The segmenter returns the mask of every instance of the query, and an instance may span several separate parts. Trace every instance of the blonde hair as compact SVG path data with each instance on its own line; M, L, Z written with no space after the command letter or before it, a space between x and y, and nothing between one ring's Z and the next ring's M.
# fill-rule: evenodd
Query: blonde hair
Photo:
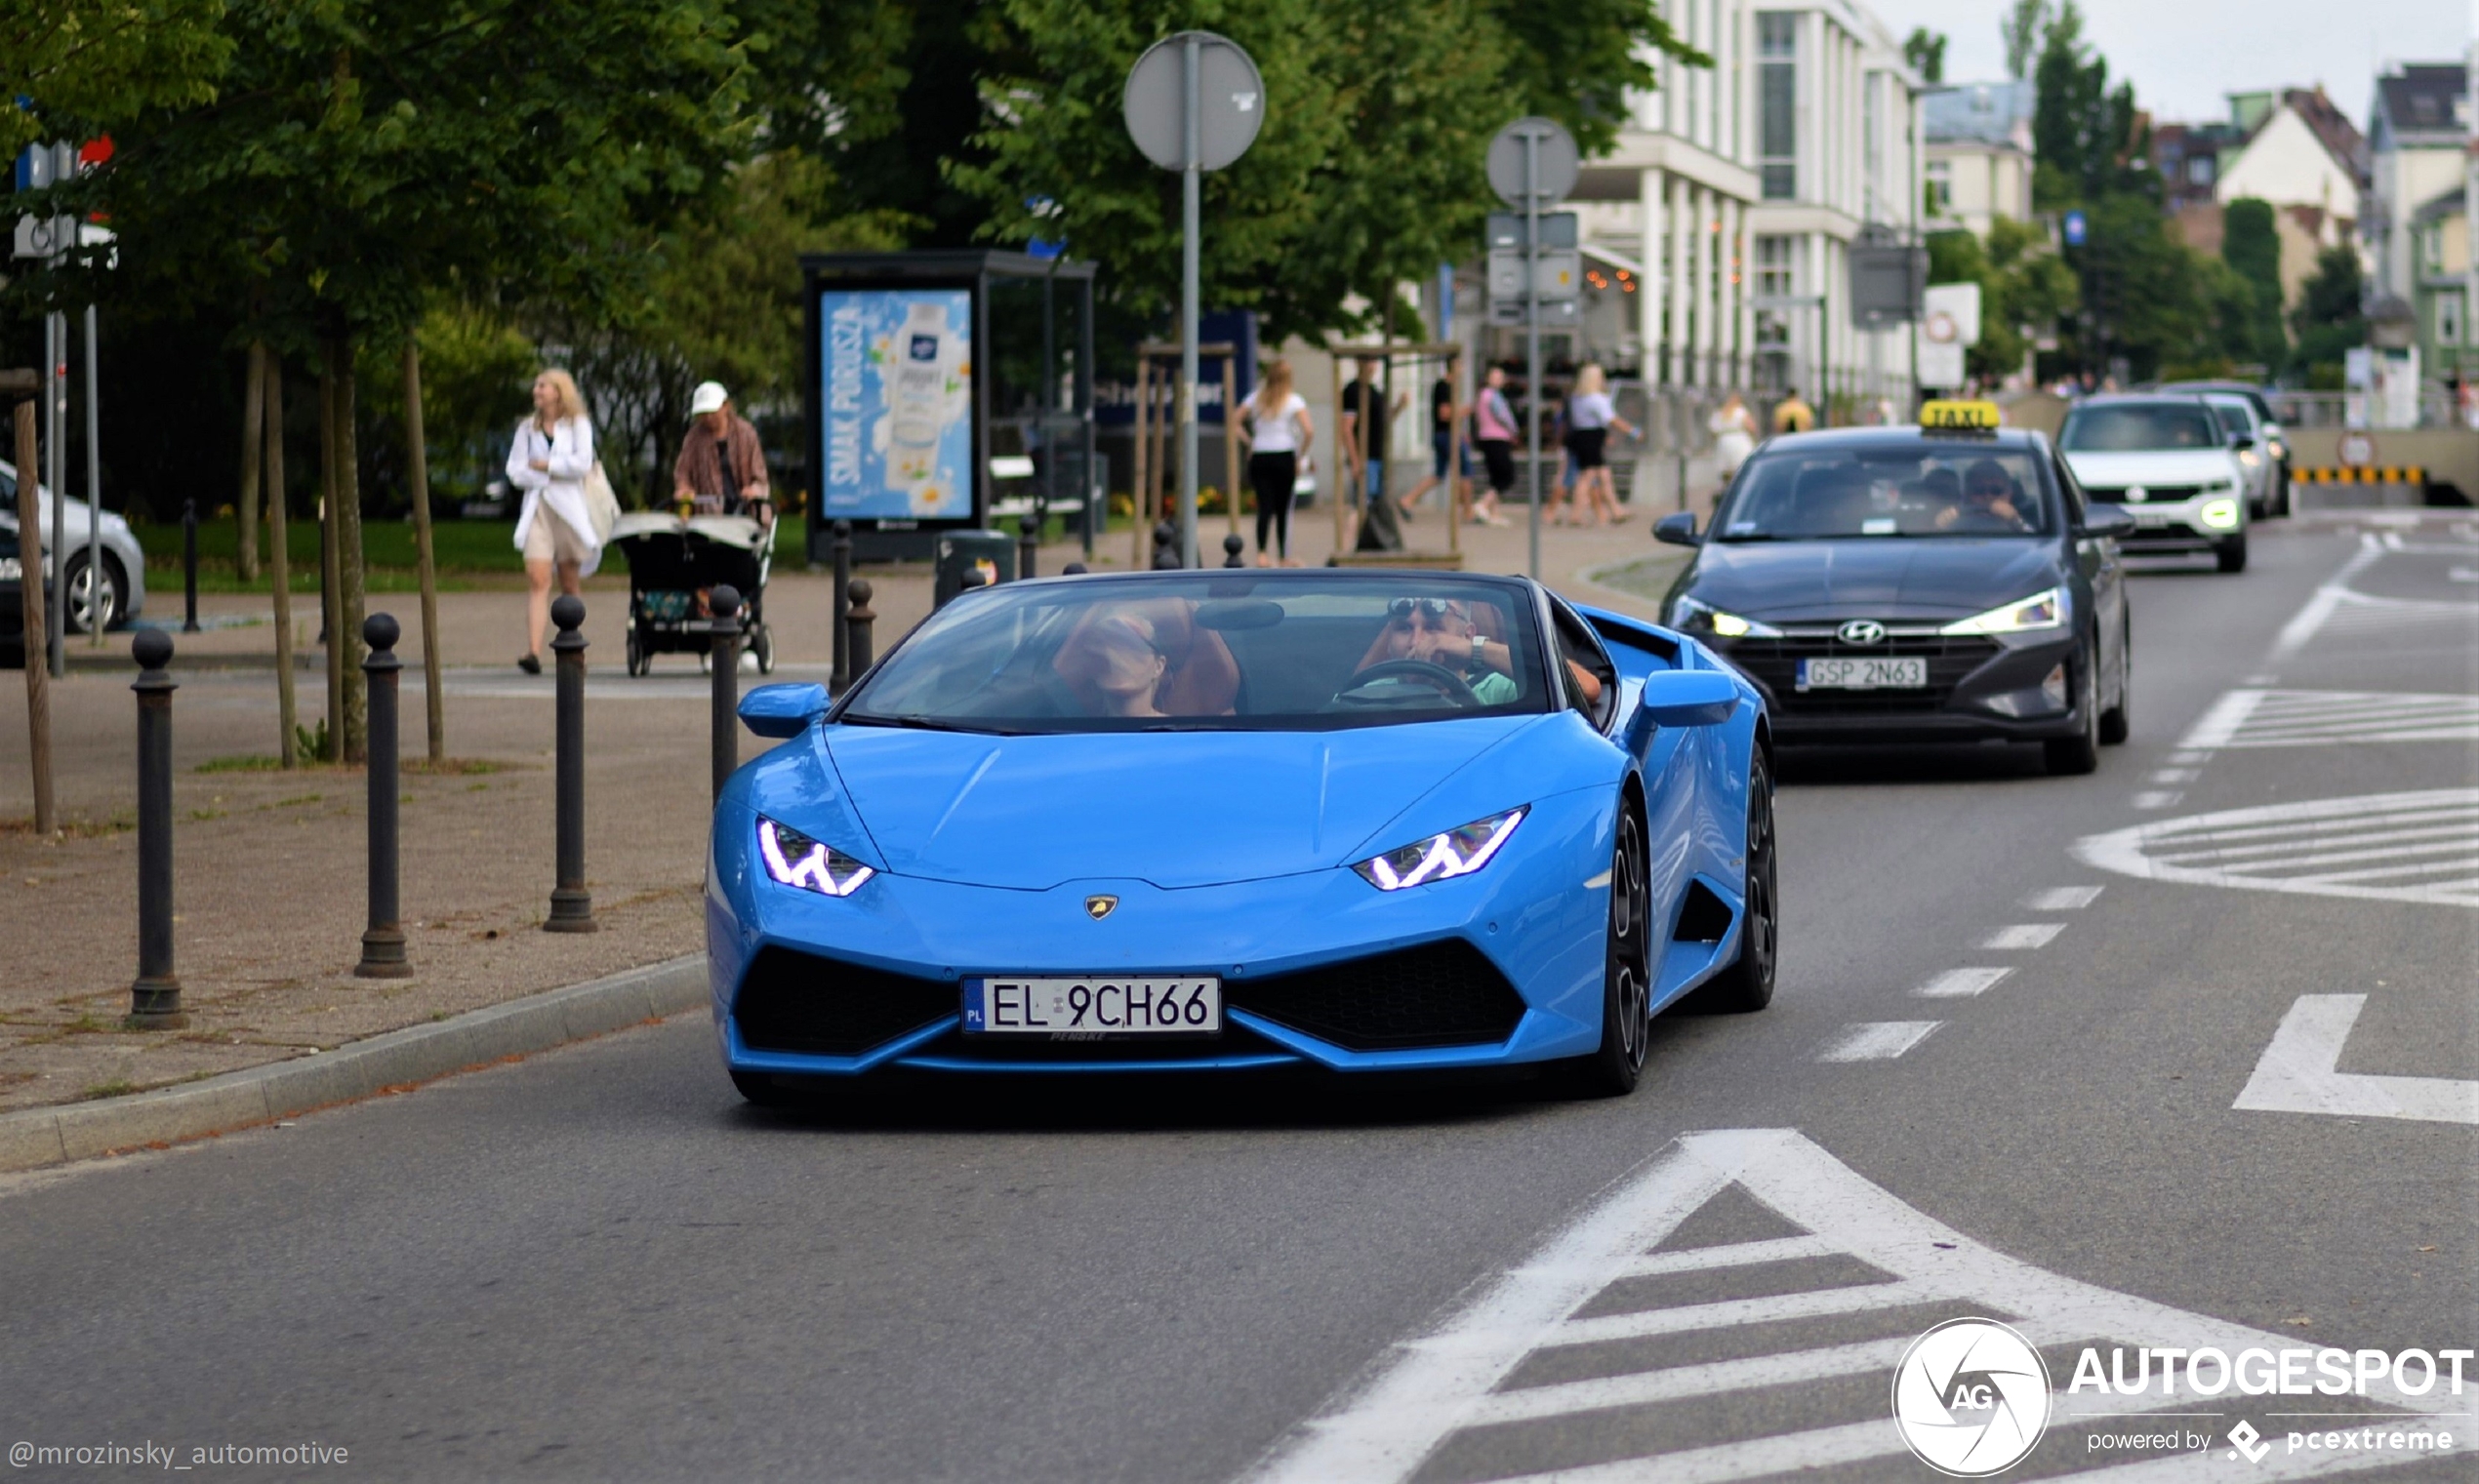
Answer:
M1266 364L1260 384L1253 398L1255 415L1260 418L1277 416L1293 389L1293 372L1287 358L1278 357Z
M1577 373L1574 389L1577 396L1601 393L1605 390L1605 378L1602 368L1596 363L1587 363Z
M540 372L535 380L551 383L556 394L556 421L571 419L589 421L586 406L573 377L564 369L549 368Z

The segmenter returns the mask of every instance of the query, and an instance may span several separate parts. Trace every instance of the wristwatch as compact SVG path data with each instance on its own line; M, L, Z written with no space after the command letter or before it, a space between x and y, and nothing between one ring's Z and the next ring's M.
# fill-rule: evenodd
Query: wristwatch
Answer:
M1471 652L1471 665L1475 668L1483 667L1485 639L1482 635L1476 634L1472 637Z

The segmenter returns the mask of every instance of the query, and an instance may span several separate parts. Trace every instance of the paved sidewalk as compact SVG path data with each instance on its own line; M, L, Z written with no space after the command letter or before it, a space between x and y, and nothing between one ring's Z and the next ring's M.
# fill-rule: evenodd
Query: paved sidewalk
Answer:
M203 635L176 635L174 730L178 963L190 1027L142 1035L119 1030L135 967L135 710L126 634L51 688L58 801L70 828L48 841L31 835L23 680L0 672L0 941L10 945L0 986L0 1110L123 1095L291 1058L696 951L702 943L700 894L709 809L707 686L689 656L662 657L652 677L630 679L621 668L625 577L589 584L588 865L599 934L541 933L552 877L551 680L514 669L523 622L522 592L454 592L440 597L449 769L426 772L417 602L407 593L372 602L405 622L402 906L413 979L353 980L365 911L366 777L345 769L272 770L277 729L272 632L263 595L202 596ZM1641 515L1615 529L1544 529L1542 573L1560 589L1645 616L1682 552L1652 544ZM831 659L828 579L780 562L768 597L782 678L824 678ZM881 650L929 612L930 577L920 567L871 570ZM1512 528L1464 528L1470 570L1523 571L1526 536L1517 507ZM1331 510L1319 507L1294 524L1294 556L1319 565L1331 547ZM324 714L324 657L305 648L298 675L301 717ZM1444 546L1443 513L1432 507L1405 529L1415 548ZM1125 533L1097 546L1096 571L1127 565ZM1067 545L1043 548L1037 570L1051 574L1081 553ZM1588 587L1584 572L1640 563L1608 587ZM1199 535L1218 560L1225 522L1208 517ZM744 733L744 759L761 749Z

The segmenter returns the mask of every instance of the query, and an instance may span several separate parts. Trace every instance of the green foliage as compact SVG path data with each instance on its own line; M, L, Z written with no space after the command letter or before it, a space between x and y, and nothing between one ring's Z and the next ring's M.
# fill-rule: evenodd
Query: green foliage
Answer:
M2290 316L2297 341L2292 364L2305 374L2311 386L2340 387L2345 351L2367 343L2367 324L2362 310L2365 289L2356 253L2348 244L2338 244L2320 253L2315 273L2303 285L2299 302Z
M2092 53L2082 39L2083 17L2075 0L2065 0L2048 23L2035 73L2037 92L2033 128L2036 164L2034 180L2035 206L2043 211L2123 190L2144 188L2150 183L2141 169L2145 149L2131 84L2110 91L2106 60Z
M1968 231L1939 232L1928 237L1931 283L1976 282L1982 290L1980 341L1967 352L1967 368L1973 377L1994 381L2021 369L2034 340L2051 331L2077 306L2080 286L2072 269L2051 250L2047 238L2036 225L2002 217L1994 219L1986 244Z
M1923 80L1930 84L1942 83L1944 75L1944 59L1947 43L1946 35L1921 26L1914 29L1903 43L1903 53L1906 60Z
M224 0L13 0L0 10L0 100L25 99L25 107L0 106L0 155L13 157L27 144L63 138L84 139L110 130L140 110L196 104L212 100L231 51L232 39L218 28L224 12Z
M2268 368L2277 368L2287 359L2289 344L2282 321L2282 286L2280 276L2280 247L2272 205L2259 199L2242 198L2228 203L2224 210L2221 260L2250 288L2252 302L2245 334L2233 341L2233 348L2244 345L2248 359Z
M2033 60L2039 50L2041 36L2050 24L2052 14L2048 0L2014 0L2000 24L2009 76L2018 80L2027 76Z

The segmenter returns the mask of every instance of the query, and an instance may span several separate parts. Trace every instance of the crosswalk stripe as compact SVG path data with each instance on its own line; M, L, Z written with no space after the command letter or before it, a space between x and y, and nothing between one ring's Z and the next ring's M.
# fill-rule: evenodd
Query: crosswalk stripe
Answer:
M2183 747L2253 748L2479 739L2479 697L2452 694L2278 690L2241 690L2228 693L2186 737Z
M1896 1200L1795 1130L1721 1130L1684 1136L1521 1264L1506 1270L1433 1333L1402 1344L1320 1416L1292 1430L1248 1475L1254 1484L1401 1484L1465 1428L1513 1424L1582 1425L1588 1415L1729 1395L1892 1370L1909 1339L1789 1344L1775 1351L1520 1387L1507 1384L1528 1356L1582 1344L1942 1304L1971 1305L2046 1346L2073 1344L2279 1350L2296 1341L2061 1277L2001 1254ZM1890 1415L1701 1447L1688 1433L1612 1446L1643 1449L1632 1456L1546 1472L1498 1474L1504 1484L1606 1484L1733 1480L1905 1454ZM1659 1259L1665 1272L1698 1261L1722 1271L1785 1255L1814 1258L1821 1250L1889 1274L1889 1281L1576 1317L1613 1282ZM1734 1188L1807 1235L1667 1252L1660 1245L1715 1197ZM2106 1395L2107 1417L2136 1416L2204 1400L2190 1390L2153 1385L2138 1395ZM2371 1404L2418 1414L2465 1405L2460 1399L2411 1397L2383 1379L2368 1387ZM2078 1414L2062 1374L2053 1378L2052 1428L2107 1421L2098 1411ZM2184 1467L2128 1475L2112 1458L2084 1472L2110 1479L2186 1479ZM2341 1470L2341 1455L2319 1455L2310 1474ZM2052 1452L2051 1461L2074 1471L2086 1459ZM2220 1464L2217 1452L2181 1458ZM1521 1446L1520 1432L1490 1446Z

